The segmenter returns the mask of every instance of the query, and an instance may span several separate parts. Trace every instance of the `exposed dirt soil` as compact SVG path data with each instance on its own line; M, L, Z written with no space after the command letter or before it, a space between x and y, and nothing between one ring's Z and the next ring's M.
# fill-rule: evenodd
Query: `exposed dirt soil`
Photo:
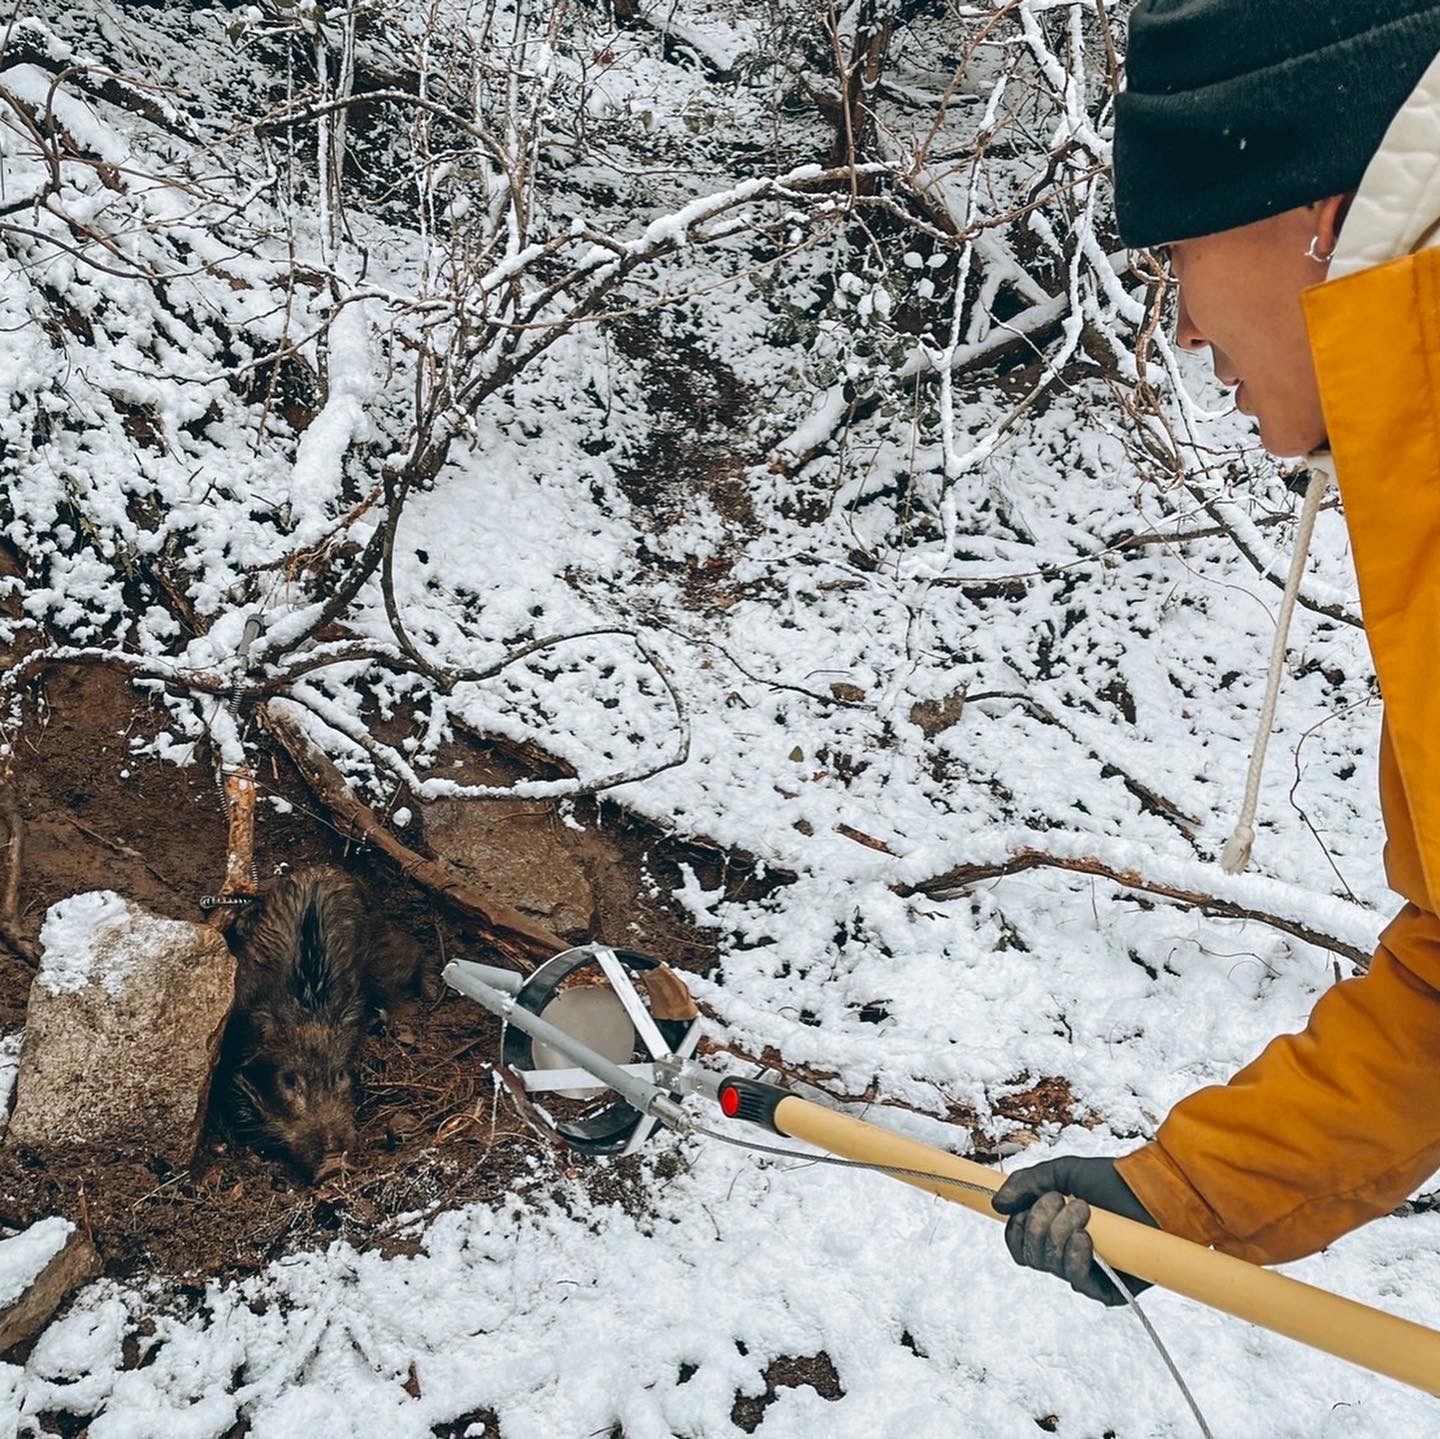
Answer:
M284 1164L231 1143L213 1115L191 1168L178 1172L122 1154L93 1154L81 1163L51 1163L0 1147L0 1225L18 1227L55 1212L71 1216L91 1234L112 1277L164 1276L176 1298L200 1300L205 1282L241 1277L284 1255L343 1239L387 1252L411 1252L425 1217L462 1203L528 1192L544 1203L561 1176L585 1182L596 1198L643 1214L650 1186L683 1163L676 1150L655 1146L646 1157L597 1167L535 1135L493 1082L498 1026L478 1006L447 993L406 1030L390 1033L377 1024L366 1040L354 1167L340 1179L310 1189ZM157 914L198 920L200 896L219 888L227 837L209 753L201 746L187 767L134 751L167 727L166 716L114 671L86 667L54 669L33 689L20 730L0 735L16 747L7 789L24 821L26 846L17 936L33 943L48 905L79 890L113 888ZM667 899L689 865L705 887L753 897L784 877L758 880L748 858L679 842L608 803L578 803L570 825L548 803L494 801L450 858L570 941L593 937L653 954L680 970L711 972L717 949ZM374 852L346 840L331 824L284 753L257 735L255 759L261 794L256 853L262 875L278 864L340 863L357 876L371 903L427 946L437 966L457 955L498 962L479 937ZM456 778L490 784L564 772L544 755L462 735L440 761ZM761 1396L735 1395L731 1421L756 1433L782 1388L810 1384L827 1400L844 1396L834 1365L821 1353L772 1361ZM1076 1117L1065 1081L1023 1076L994 1101L997 1115L1023 1128ZM0 938L0 1034L22 1026L33 968ZM764 1066L848 1102L876 1098L844 1093L829 1073L787 1068L777 1054L728 1051L730 1060ZM495 1414L479 1410L433 1429L437 1439L502 1435ZM399 790L379 810L388 820L402 804L421 817L403 829L406 844L427 853L423 807ZM958 1109L948 1117L971 1130L973 1157L989 1159L994 1123ZM84 1439L91 1416L51 1413L36 1416L43 1432ZM698 601L725 605L724 573L692 575ZM152 1358L144 1322L125 1339L127 1368ZM243 1419L227 1439L244 1439Z
M377 1026L366 1039L358 1148L352 1173L312 1190L284 1165L230 1143L214 1117L190 1170L178 1172L120 1154L89 1156L83 1163L47 1165L30 1155L0 1149L0 1223L17 1226L58 1211L90 1229L112 1276L165 1271L178 1281L245 1274L286 1253L345 1237L359 1244L404 1247L395 1218L546 1185L563 1171L585 1176L611 1198L642 1207L638 1161L596 1168L543 1142L496 1093L491 1070L499 1027L478 1005L448 993L401 1039ZM186 767L131 752L132 740L149 740L165 721L121 675L87 666L49 672L16 740L15 792L27 829L19 930L33 940L48 905L76 891L112 887L160 915L198 920L200 896L219 887L226 832L207 752ZM593 895L593 935L661 957L677 968L704 971L713 963L714 945L686 923L667 898L688 863L710 887L724 882L735 893L754 883L747 868L711 851L677 844L609 805L581 808L582 830L560 824L548 805L499 803L494 808L514 821L485 831L544 878L548 870L582 874ZM427 945L437 965L457 954L497 963L478 938L377 856L346 842L333 830L285 756L261 743L256 766L262 789L256 852L263 874L276 864L342 863L360 879L371 902ZM534 762L472 741L455 747L456 775L500 781L538 772ZM0 1033L21 1026L33 970L0 943ZM412 824L406 841L424 847Z
M760 1428L767 1408L777 1400L780 1388L810 1385L824 1399L833 1401L844 1397L844 1391L833 1363L827 1353L801 1357L782 1356L772 1361L765 1371L766 1390L762 1395L753 1397L737 1396L731 1412L731 1422L747 1433L753 1433Z
M447 993L403 1039L376 1027L366 1041L356 1167L342 1178L310 1190L284 1165L232 1144L213 1118L190 1170L176 1172L117 1153L63 1166L0 1148L0 1223L16 1227L57 1211L72 1216L91 1232L112 1276L165 1271L177 1280L245 1274L286 1253L344 1236L357 1244L403 1247L396 1218L546 1185L561 1171L583 1176L637 1209L645 1205L637 1161L596 1169L538 1138L496 1091L492 1068L499 1028L478 1006ZM87 666L50 671L16 739L15 791L27 828L20 928L32 940L50 903L81 890L112 887L160 915L197 920L199 897L219 886L226 830L205 751L188 768L132 751L132 741L149 741L165 720L120 674ZM517 853L539 881L582 873L593 897L593 936L653 954L680 969L706 973L716 959L713 941L687 924L667 898L687 863L708 888L724 883L732 896L760 890L745 861L667 838L612 805L583 805L581 830L560 823L547 803L497 801L493 811L511 821L485 830L513 870ZM375 854L347 842L330 826L285 755L262 744L257 767L263 794L256 852L262 869L327 861L344 864L361 880L371 901L430 948L437 966L456 954L496 962L480 940ZM995 1103L1000 1116L1026 1126L1075 1118L1073 1099L1063 1081L1027 1079ZM500 782L548 771L536 756L504 752L471 737L446 758L462 778ZM32 969L0 943L0 1033L22 1026ZM822 1072L791 1073L772 1052L754 1056L732 1052L851 1101L874 1097L842 1094ZM968 1111L950 1116L970 1128L975 1156L992 1158L980 1118Z

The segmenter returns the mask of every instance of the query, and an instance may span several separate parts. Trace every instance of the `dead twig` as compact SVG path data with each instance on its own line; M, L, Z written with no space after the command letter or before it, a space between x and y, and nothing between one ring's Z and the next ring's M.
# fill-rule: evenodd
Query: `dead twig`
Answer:
M835 832L855 843L884 854L891 855L895 853L892 847L885 841L842 822L834 825Z
M0 800L0 820L6 835L3 889L0 889L0 941L21 959L32 966L38 966L40 954L38 946L24 936L20 922L20 901L24 854L25 826L14 794L8 790Z
M1085 556L1087 561L1114 550L1125 551L1153 545L1170 546L1208 538L1234 538L1231 530L1219 524L1189 528L1181 527L1169 532L1153 531L1126 536L1095 556ZM1251 522L1259 530L1293 522L1293 516L1288 514L1265 515ZM1321 506L1322 512L1339 509L1339 501L1332 500Z
M1227 515L1221 499L1206 493L1197 485L1187 483L1186 488L1214 522L1215 526L1227 536L1244 559L1260 577L1282 592L1286 586L1286 574L1276 568L1274 561L1257 550ZM1317 598L1302 586L1296 601L1302 607L1348 627L1364 629L1363 619L1348 606Z

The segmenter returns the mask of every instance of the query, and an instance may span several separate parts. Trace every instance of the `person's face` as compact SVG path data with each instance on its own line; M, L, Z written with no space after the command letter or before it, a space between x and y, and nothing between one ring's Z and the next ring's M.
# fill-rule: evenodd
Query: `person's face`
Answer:
M1256 420L1265 449L1284 457L1303 456L1326 444L1326 427L1301 305L1302 291L1324 280L1329 266L1310 257L1311 243L1320 256L1332 253L1347 202L1342 196L1245 226L1163 247L1178 287L1177 343L1189 351L1209 350L1215 374L1225 385L1236 387L1236 407Z

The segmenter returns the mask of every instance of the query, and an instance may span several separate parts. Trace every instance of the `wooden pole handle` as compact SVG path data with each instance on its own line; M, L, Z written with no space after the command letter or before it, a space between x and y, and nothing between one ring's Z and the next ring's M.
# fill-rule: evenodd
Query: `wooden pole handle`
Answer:
M1440 1396L1440 1332L1100 1209L1093 1209L1088 1227L1097 1253L1112 1267L1431 1394ZM920 1171L976 1185L981 1193L917 1175L892 1176L993 1219L1002 1219L989 1200L1004 1178L989 1168L789 1095L774 1108L774 1123L783 1133L834 1154L868 1164Z

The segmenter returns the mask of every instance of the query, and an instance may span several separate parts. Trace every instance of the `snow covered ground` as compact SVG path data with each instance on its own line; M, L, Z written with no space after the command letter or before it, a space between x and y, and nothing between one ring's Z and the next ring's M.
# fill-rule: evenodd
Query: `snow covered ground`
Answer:
M637 634L581 639L449 694L356 661L296 681L310 730L362 784L382 761L411 776L419 799L455 789L428 761L455 722L540 741L592 778L664 761L678 743L672 701L645 652L661 658L689 717L689 758L613 796L671 831L742 850L795 878L761 899L729 902L692 881L676 897L722 940L722 966L694 984L721 1032L891 1102L882 1119L937 1144L970 1142L945 1116L966 1107L1005 1145L995 1101L1053 1075L1069 1082L1077 1124L1016 1136L1028 1160L1054 1152L1118 1153L1144 1140L1176 1099L1230 1074L1350 967L1331 952L1256 922L1217 919L1089 877L1035 869L937 900L896 891L1030 845L1101 856L1367 946L1388 914L1374 773L1379 713L1362 633L1311 608L1298 611L1251 876L1227 882L1214 862L1239 803L1280 595L1225 535L1121 547L1126 535L1214 529L1193 493L1142 477L1108 386L1079 361L1001 438L1005 385L957 374L951 459L933 402L899 381L841 434L835 386L914 346L886 317L930 271L928 247L864 245L841 229L764 265L737 244L673 255L635 294L687 299L572 332L484 406L431 485L410 495L395 542L395 593L411 636L449 665L484 664L534 636L609 627ZM334 1247L196 1298L151 1286L92 1285L20 1366L0 1366L0 1433L31 1434L42 1411L90 1415L89 1439L416 1435L489 1411L506 1439L735 1435L733 1397L760 1394L772 1359L828 1354L844 1397L787 1386L763 1415L764 1436L1181 1436L1194 1424L1136 1323L1011 1267L998 1228L882 1179L694 1144L640 1217L556 1173L536 1199L442 1215L402 1259ZM363 547L379 520L358 508L403 441L412 378L389 296L414 292L427 257L366 136L345 242L331 250L313 196L260 184L286 151L216 150L237 213L189 217L187 192L137 177L241 123L254 92L283 85L279 42L231 44L227 10L134 10L92 1L21 35L56 65L90 56L183 88L136 111L94 96L56 101L76 147L126 170L136 220L106 271L11 233L0 300L6 534L30 560L25 610L83 644L120 644L155 667L227 673L249 615L264 615L264 648L310 611L293 555L322 546L345 515ZM793 7L682 0L675 30L594 28L589 150L556 144L546 218L558 234L577 215L627 241L697 196L823 157L830 133L759 57ZM1144 1301L1219 1436L1421 1434L1435 1422L1430 1400L1157 1292ZM1184 366L1194 426L1210 448L1195 486L1270 568L1283 568L1296 501L1197 366ZM1292 1269L1314 1283L1440 1326L1440 1216L1424 1213L1380 1222ZM896 135L920 125L904 97L940 91L957 45L941 6L895 43ZM270 347L306 334L300 350L326 375L287 412L277 391L232 381ZM1305 592L1332 611L1355 605L1342 518L1323 513ZM55 204L96 223L120 203L98 166L74 165ZM191 638L159 600L136 611L125 587L145 564L166 573L204 627ZM207 698L177 705L169 749L182 761L221 715ZM389 638L383 595L372 581L350 612L354 633ZM44 178L13 129L0 129L9 187ZM373 712L414 720L405 746L379 749L363 727ZM43 100L47 72L6 58L5 85ZM703 475L667 470L668 442L725 461ZM145 1317L150 1363L125 1366L121 1341ZM1124 319L1090 272L1085 313Z

